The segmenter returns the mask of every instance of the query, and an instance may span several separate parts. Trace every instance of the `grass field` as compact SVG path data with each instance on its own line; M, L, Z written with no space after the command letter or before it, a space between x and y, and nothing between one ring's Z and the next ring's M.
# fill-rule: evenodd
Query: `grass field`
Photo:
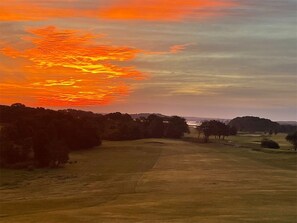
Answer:
M245 148L215 143L201 144L175 140L157 139L142 140L121 142L104 142L103 146L90 150L71 153L71 161L77 161L71 164L67 164L65 168L56 169L28 171L20 170L1 170L1 186L0 190L1 208L0 223L21 223L40 222L44 223L105 222L218 222L265 222L269 223L296 222L297 216L297 202L296 153L268 153Z
M261 150L265 151L285 152L290 151L292 152L293 147L285 138L287 134L283 133L279 133L276 135L270 135L259 132L257 133L239 133L235 136L230 136L226 138L223 140L215 139L212 135L210 138L211 141L217 143L227 144L231 146L238 147L242 147ZM276 151L274 150L261 148L260 143L261 145L261 140L265 138L270 139L278 143L280 147L280 149ZM190 133L185 135L187 137L192 139L194 138L198 139L198 133L196 129L192 127L190 129ZM200 138L203 138L203 134L201 134Z

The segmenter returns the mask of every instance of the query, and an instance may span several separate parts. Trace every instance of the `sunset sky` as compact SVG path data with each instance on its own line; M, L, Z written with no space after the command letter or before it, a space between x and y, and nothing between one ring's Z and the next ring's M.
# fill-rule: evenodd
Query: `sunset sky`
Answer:
M104 113L117 111L130 113L153 112L171 115L230 118L246 115L260 116L277 120L297 120L297 67L296 63L297 55L296 0L104 0L0 0L0 104L24 103L28 106L39 106L57 109L72 108Z

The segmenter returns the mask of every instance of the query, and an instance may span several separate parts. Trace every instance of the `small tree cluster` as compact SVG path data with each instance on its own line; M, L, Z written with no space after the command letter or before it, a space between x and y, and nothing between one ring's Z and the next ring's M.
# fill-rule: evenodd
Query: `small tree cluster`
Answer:
M295 152L297 149L297 131L296 131L292 133L291 133L286 136L286 140L292 144L294 148Z
M237 130L233 127L229 126L222 122L215 120L209 120L211 121L206 121L202 122L202 124L196 128L200 136L200 133L203 133L204 137L204 142L206 142L207 143L209 141L209 137L212 136L218 137L220 140L221 138L223 139L227 136L231 135L235 135L237 134Z

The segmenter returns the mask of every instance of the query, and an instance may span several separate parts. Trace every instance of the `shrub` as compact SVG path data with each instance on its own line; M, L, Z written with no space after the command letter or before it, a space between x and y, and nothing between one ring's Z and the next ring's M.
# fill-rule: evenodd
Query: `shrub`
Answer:
M272 140L264 139L261 141L261 147L266 148L278 149L280 148L278 143Z

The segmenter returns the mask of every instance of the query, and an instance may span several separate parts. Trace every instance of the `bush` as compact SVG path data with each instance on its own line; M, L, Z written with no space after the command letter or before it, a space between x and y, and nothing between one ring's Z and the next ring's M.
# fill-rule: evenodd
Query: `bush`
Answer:
M278 149L280 148L278 143L272 140L264 139L261 141L261 147L266 148Z

